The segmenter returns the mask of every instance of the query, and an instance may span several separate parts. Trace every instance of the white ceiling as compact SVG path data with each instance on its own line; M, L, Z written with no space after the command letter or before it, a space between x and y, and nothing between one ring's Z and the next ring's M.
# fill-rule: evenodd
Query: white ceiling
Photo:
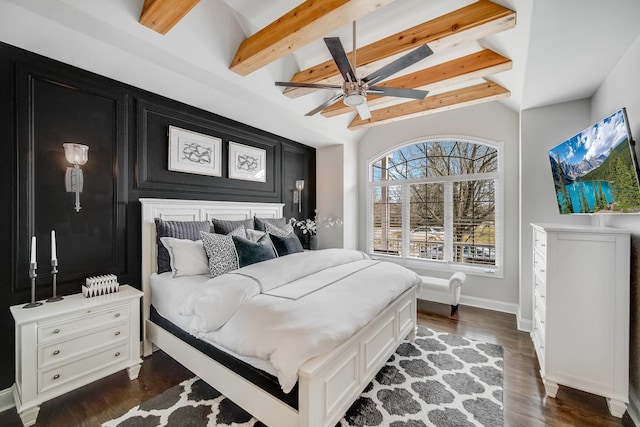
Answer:
M244 78L227 69L241 41L299 4L302 0L203 0L164 37L137 23L144 0L0 0L0 40L186 103L309 145L318 147L360 140L365 131L352 131L345 129L352 117L348 115L328 119L321 116L305 117L305 113L333 95L326 91L290 100L272 83L289 80L294 72L330 58L324 42L318 40ZM436 64L483 47L492 49L513 60L513 69L495 76L494 80L511 91L512 96L502 102L516 111L590 97L634 40L640 36L640 0L493 0L517 12L517 22L515 28L475 42L457 46L450 51L435 54L422 63ZM361 46L474 2L470 0L398 0L358 21L357 45ZM352 45L351 26L347 25L329 34L340 38L348 51Z

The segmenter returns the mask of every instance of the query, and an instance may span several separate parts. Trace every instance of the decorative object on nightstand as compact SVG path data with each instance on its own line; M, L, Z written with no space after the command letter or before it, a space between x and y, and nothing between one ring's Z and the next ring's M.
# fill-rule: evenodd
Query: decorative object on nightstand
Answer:
M55 232L53 229L51 232L51 266L53 293L51 297L46 300L46 302L56 302L61 300L64 298L61 296L57 296L57 275L58 271L57 267L58 265L56 247L56 243Z
M36 237L32 236L31 240L30 261L29 275L31 282L31 302L23 306L23 308L35 308L43 304L35 301L35 297L36 279L37 275L36 271L37 269L36 254Z
M303 234L309 234L309 247L312 251L317 249L317 238L316 234L319 227L324 228L331 228L331 227L344 224L341 218L331 216L318 218L318 211L316 208L314 219L307 219L298 221L296 218L292 218L288 221L292 226L297 227L301 230Z
M82 287L82 292L85 297L93 297L115 292L119 292L119 284L116 275L111 274L107 275L86 278L85 283Z
M142 361L140 357L140 299L143 293L129 286L122 285L119 292L92 298L84 298L82 294L69 295L57 304L47 304L33 310L24 310L21 305L9 307L15 322L16 352L16 381L13 388L17 411L25 427L35 424L41 404L44 402L126 368L131 380L137 378Z

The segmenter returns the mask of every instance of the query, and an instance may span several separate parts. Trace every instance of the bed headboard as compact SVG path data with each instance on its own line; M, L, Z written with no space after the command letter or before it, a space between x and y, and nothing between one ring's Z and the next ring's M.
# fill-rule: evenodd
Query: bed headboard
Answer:
M276 203L228 202L195 200L161 199L140 198L141 208L141 229L142 263L141 267L143 299L143 316L142 323L144 344L143 349L143 356L151 354L151 344L146 338L146 321L149 317L151 301L150 275L157 271L156 254L157 250L156 239L155 218L160 218L165 220L188 221L200 221L215 218L227 220L243 220L255 217L266 218L281 218L284 204Z

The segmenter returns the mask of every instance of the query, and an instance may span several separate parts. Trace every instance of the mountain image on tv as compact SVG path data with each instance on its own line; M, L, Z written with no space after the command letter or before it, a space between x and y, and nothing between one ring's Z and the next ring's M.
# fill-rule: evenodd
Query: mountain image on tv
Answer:
M621 109L615 113L581 132L549 151L549 155L559 210L561 214L583 213L640 213L640 190L637 174L635 154L630 143L631 136L626 118L625 110Z

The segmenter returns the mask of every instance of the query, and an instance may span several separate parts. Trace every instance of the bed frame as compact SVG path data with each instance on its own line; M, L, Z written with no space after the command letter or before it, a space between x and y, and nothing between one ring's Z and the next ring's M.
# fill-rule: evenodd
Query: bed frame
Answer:
M299 404L296 410L213 359L192 347L149 320L151 298L150 275L156 271L156 239L154 218L158 217L167 220L198 221L214 218L233 220L240 220L254 217L275 218L282 216L283 204L226 202L164 199L140 199L142 207L142 264L144 357L152 353L152 344L161 349L248 412L268 426L281 427L332 427L336 424L405 338L415 339L416 325L416 288L411 288L401 295L365 327L344 343L328 353L309 360L302 365L298 372L299 378L298 382Z

